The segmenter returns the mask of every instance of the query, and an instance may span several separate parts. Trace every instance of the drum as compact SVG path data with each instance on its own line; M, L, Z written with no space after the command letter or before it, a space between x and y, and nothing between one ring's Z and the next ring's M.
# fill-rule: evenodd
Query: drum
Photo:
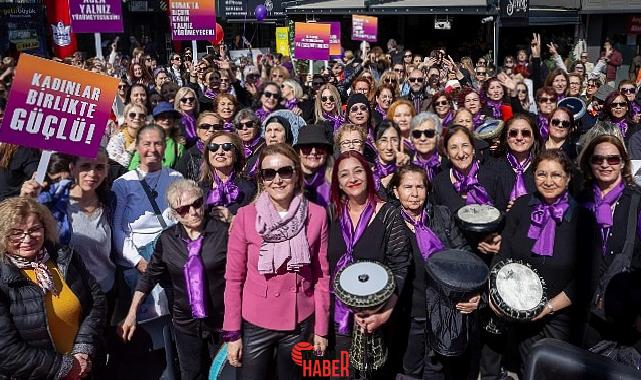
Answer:
M491 140L499 137L503 128L504 124L503 120L491 119L487 119L480 125L474 130L474 134L477 138L485 140Z
M580 119L585 115L586 111L586 106L584 102L580 98L574 97L566 97L558 102L557 106L566 108L571 111L573 115L573 119L576 121Z
M467 205L460 208L455 214L455 218L463 231L486 235L492 233L497 232L501 229L503 221L503 215L498 209L490 205Z
M227 360L227 343L224 343L220 348L216 354L210 368L208 379L211 380L237 380L236 368L230 365Z
M510 260L506 260L495 265L490 272L489 287L489 297L494 305L507 319L515 321L528 321L539 314L545 307L547 300L547 288L544 280L530 264L523 262Z
M395 286L393 274L389 268L380 263L371 261L359 261L346 266L337 273L334 279L333 286L335 296L356 314L373 314L382 308L394 292ZM352 341L349 353L350 364L358 370L368 372L380 369L386 361L388 353L380 329L371 334L365 333L355 326L352 330Z

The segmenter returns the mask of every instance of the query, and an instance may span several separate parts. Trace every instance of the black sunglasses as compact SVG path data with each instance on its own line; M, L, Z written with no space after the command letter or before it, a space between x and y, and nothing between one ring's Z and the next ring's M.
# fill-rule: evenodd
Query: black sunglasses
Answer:
M195 97L184 97L180 99L181 104L182 103L193 103L195 101Z
M213 124L209 124L203 123L198 126L198 129L207 130L208 130L212 129L216 131L220 130L224 130L224 125L223 123Z
M264 91L263 94L266 98L270 98L279 99L280 97L277 93L273 93L266 91Z
M412 130L411 134L413 138L418 139L422 138L421 137L421 136L425 136L427 138L434 138L436 135L436 131L433 129L427 129L425 130Z
M261 169L260 172L261 178L265 181L273 181L276 177L277 173L282 180L288 180L293 178L294 171L294 167L290 166L286 166L276 169L270 169L272 168L265 169Z
M622 88L620 89L621 93L626 94L634 94L636 92L635 89L636 88L628 87L626 88Z
M129 118L131 119L135 119L137 117L143 119L147 116L143 113L138 113L130 112L128 115Z
M607 161L607 164L612 166L620 164L622 160L621 156L617 155L604 156L600 155L593 155L590 159L591 164L596 165L600 165L605 161Z
M520 133L523 138L528 138L532 137L532 131L528 129L519 130L517 129L512 129L508 131L508 137L512 138L516 138Z
M410 82L415 82L422 83L424 80L424 78L417 77L413 78L410 77L408 80Z
M551 125L554 126L566 129L567 128L569 128L571 124L570 121L566 120L562 120L554 118L550 122Z
M395 79L389 78L387 78L383 81L386 83L392 83L396 84L397 82L397 80Z
M207 145L207 149L211 152L216 152L222 147L223 152L228 152L234 149L234 145L232 143L228 142L229 143L224 143L220 144L216 143L210 143Z
M628 106L627 102L612 102L610 106L611 106L611 108L619 107L623 108Z
M242 122L238 123L238 129L242 130L247 129L255 128L256 127L256 123L252 121L247 121L249 122Z
M321 101L324 102L335 102L335 100L336 100L334 96L330 95L331 96L321 96Z
M359 111L364 111L364 112L368 111L368 109L366 105L360 105L356 104L351 107L350 110L351 113L355 113Z
M445 106L449 104L450 103L446 100L442 100L444 101L435 101L434 104L436 106Z
M313 149L314 149L316 154L322 155L326 153L327 152L327 148L325 146L321 145L302 145L304 146L299 146L300 151L305 155L310 155Z
M183 215L190 211L191 206L195 209L200 209L203 205L204 201L203 198L197 198L193 203L175 208L174 209L175 212L181 215Z

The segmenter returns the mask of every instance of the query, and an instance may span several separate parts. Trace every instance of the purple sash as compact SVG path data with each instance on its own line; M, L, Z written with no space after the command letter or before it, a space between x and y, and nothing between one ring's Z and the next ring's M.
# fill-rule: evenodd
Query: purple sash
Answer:
M602 196L601 190L595 182L593 185L593 191L594 197L592 202L588 202L584 205L595 213L597 223L599 224L601 230L602 240L602 250L603 254L606 254L607 242L610 230L613 224L613 212L612 207L620 198L625 188L623 179L618 185L604 196Z
M478 161L474 161L468 174L466 176L455 168L452 168L453 176L455 180L454 185L456 192L460 195L466 194L466 205L475 204L485 204L492 205L492 200L484 187L478 182L477 175L479 168Z
M541 137L544 141L548 139L549 133L549 120L547 116L539 114L538 117L538 124L540 132Z
M205 279L204 275L205 271L204 265L200 254L204 238L202 234L199 238L194 241L182 238L186 245L188 252L188 258L183 268L183 272L185 278L188 297L192 312L193 318L205 318L207 314L205 296Z
M331 188L329 184L325 180L325 169L321 168L312 175L310 179L306 178L304 180L304 187L306 191L315 195L310 200L315 203L324 207L329 206L330 202L330 192Z
M416 153L412 162L414 164L424 169L428 178L429 182L431 183L437 172L440 167L440 157L436 148L434 150L428 159L423 159L420 153Z
M233 171L227 181L223 183L216 173L217 172L213 171L213 178L217 188L212 188L209 192L207 197L206 204L213 206L222 206L226 207L237 200L240 195L240 191L238 187L234 182L235 174Z

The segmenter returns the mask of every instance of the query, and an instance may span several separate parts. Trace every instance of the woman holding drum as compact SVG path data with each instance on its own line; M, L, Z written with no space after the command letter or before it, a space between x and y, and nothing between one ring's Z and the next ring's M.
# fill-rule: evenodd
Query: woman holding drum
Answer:
M572 314L570 307L576 301L575 274L577 270L580 232L578 223L582 216L581 209L568 193L573 164L561 150L548 150L541 153L532 163L536 188L535 193L517 199L507 214L499 253L495 258L490 280L490 305L499 316L521 322L513 324L522 370L534 343L544 338L554 338L566 341L570 340ZM506 275L501 268L510 266L512 275Z
M389 332L389 320L404 285L410 261L411 246L405 231L404 223L399 211L394 205L382 202L376 194L374 179L370 166L360 153L353 151L345 151L336 160L332 176L332 203L337 206L330 227L330 236L328 252L332 276L352 263L363 260L367 260L383 264L391 270L393 276L389 280L395 283L394 293L380 310L367 314L354 314L341 302L335 299L333 314L336 353L349 350L352 345L351 330L360 329L365 334L371 334L385 326L384 332ZM369 352L370 356L379 358L380 352ZM355 372L350 369L350 375L355 376Z

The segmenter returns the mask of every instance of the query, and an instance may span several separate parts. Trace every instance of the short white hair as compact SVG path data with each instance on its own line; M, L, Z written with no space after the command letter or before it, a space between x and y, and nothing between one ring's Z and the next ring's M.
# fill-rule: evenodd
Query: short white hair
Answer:
M435 114L431 112L422 112L417 115L413 117L410 123L410 130L413 130L418 127L424 123L428 121L432 123L435 127L437 139L441 135L442 129L442 124L440 118Z
M180 179L170 184L167 189L166 196L167 201L170 207L173 209L179 206L181 200L187 195L194 195L201 198L203 197L204 193L202 189L195 181L186 179Z

